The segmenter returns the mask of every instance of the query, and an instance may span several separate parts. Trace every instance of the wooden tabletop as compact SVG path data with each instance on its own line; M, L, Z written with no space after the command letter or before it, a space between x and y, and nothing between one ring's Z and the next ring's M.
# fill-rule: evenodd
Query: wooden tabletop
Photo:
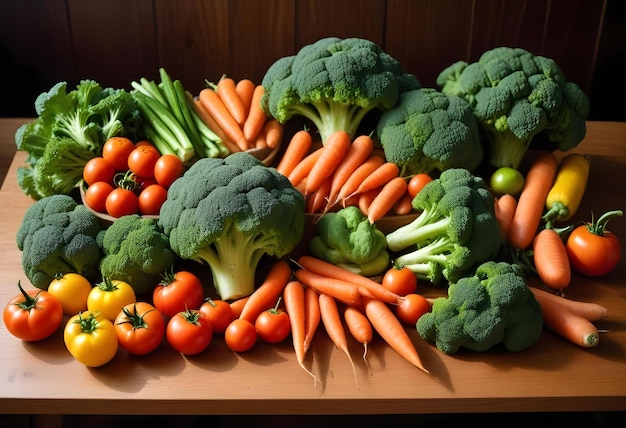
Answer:
M608 307L612 315L596 325L606 331L595 349L582 349L546 331L532 347L518 354L496 349L484 353L463 352L448 356L421 340L413 329L409 330L429 374L413 367L379 340L374 340L368 354L369 368L361 360L362 348L355 342L350 344L356 367L358 387L346 356L331 345L324 333L317 335L305 364L322 380L316 385L298 365L289 342L277 345L259 344L247 353L237 354L229 351L220 337L215 338L207 351L195 357L182 357L165 344L149 356L133 357L120 350L111 362L97 369L89 369L74 360L64 347L60 332L39 343L24 343L10 335L4 326L0 326L0 414L100 414L107 411L122 414L366 414L569 411L609 411L626 409L626 262L622 261L617 269L603 278L589 279L576 275L566 291L568 298L599 302ZM626 123L590 122L586 139L576 150L587 154L591 161L589 187L575 220L587 220L592 210L597 215L611 209L623 209L626 198ZM16 183L16 168L24 163L24 153L17 152L0 192L0 304L3 308L9 299L17 293L17 281L30 285L21 268L21 254L14 241L25 210L33 202L21 192ZM12 146L14 133L21 120L0 120L0 145ZM609 222L609 228L626 243L626 217Z

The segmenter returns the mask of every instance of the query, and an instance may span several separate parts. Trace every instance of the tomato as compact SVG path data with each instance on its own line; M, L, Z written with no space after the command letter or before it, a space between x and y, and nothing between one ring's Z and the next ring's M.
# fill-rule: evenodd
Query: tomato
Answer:
M105 204L106 206L106 212L112 216L118 218L127 215L138 213L138 196L131 190L119 187L112 190L111 193L107 196Z
M137 302L134 290L130 284L124 281L118 280L111 280L106 278L91 289L87 299L87 310L94 312L98 312L105 318L114 321L124 306Z
M413 199L425 185L433 180L431 176L425 173L418 173L411 177L408 183L407 191Z
M141 301L125 305L119 313L115 320L114 324L116 333L120 346L131 354L138 355L145 355L155 350L161 343L165 334L165 324L161 313L152 305L146 302Z
M106 204L106 200L109 195L114 189L112 185L106 182L102 181L98 181L90 185L85 191L84 198L84 202L88 207L97 212L103 213L107 213Z
M570 234L566 242L566 249L572 268L581 274L592 277L601 276L610 272L618 265L621 258L621 245L619 240L616 235L606 229L606 224L611 217L623 215L621 210L610 211L601 216L597 221L576 227Z
M252 348L256 342L257 338L257 334L255 326L250 322L241 318L237 318L229 324L225 331L225 335L224 336L226 344L232 351L239 352L244 352Z
M143 145L134 148L128 157L128 169L140 177L150 177L154 176L155 166L161 155L155 147L147 145Z
M61 303L63 307L63 311L65 315L74 315L87 309L87 305L88 297L92 289L92 285L88 279L81 275L76 273L67 273L62 275L57 275L51 282L48 288L48 292L57 298Z
M102 157L94 157L88 161L83 168L83 179L88 186L100 181L112 183L116 172L115 167L108 161Z
M192 310L191 309L175 314L169 321L166 328L166 337L171 346L180 353L187 355L194 355L203 351L208 347L212 340L212 326L208 319L201 314L198 310Z
M404 266L396 266L394 265L384 273L381 284L387 289L398 295L403 296L415 292L418 282L416 275L408 268Z
M124 171L128 170L128 157L135 147L133 143L130 139L123 137L113 137L104 142L102 153L102 157L112 164L117 171Z
M520 194L524 186L525 181L524 177L520 171L511 167L500 167L490 176L490 185L493 192L498 196L505 194L509 194L516 197Z
M64 331L64 341L68 350L75 359L81 363L89 367L98 367L103 365L112 360L116 353L119 345L114 325L111 321L105 318L100 314L88 311L76 314L67 321Z
M214 333L223 334L228 326L235 318L235 316L229 303L223 300L214 300L209 298L200 306L199 310L211 323Z
M180 158L174 155L166 154L161 156L157 161L154 168L154 176L159 184L166 188L167 188L178 178L183 174L184 166Z
M404 296L404 298L400 305L395 306L395 311L396 315L400 321L408 325L414 326L419 318L424 314L430 311L431 305L425 297L419 294L411 293Z
M271 343L278 343L286 339L291 330L290 320L288 314L284 311L275 307L264 311L258 316L255 322L255 327L257 335L266 342Z
M14 297L8 302L3 311L3 321L8 331L14 336L25 341L36 341L44 339L52 335L60 326L63 320L63 307L60 301L47 291L38 289L34 290L25 291L18 281L18 287L21 294Z
M188 271L175 272L167 273L159 284L157 284L153 291L153 303L156 308L164 314L171 317L180 312L190 309L196 310L200 308L204 301L204 289L200 280L197 276Z
M139 212L144 215L159 215L160 209L167 197L167 190L161 184L152 184L143 189L138 196Z

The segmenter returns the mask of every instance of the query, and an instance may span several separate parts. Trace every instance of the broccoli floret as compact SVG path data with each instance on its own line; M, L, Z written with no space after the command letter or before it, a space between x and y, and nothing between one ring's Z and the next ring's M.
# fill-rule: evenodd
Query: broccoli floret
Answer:
M453 168L443 171L439 177L425 185L412 202L413 207L420 213L413 221L387 234L386 239L389 250L398 253L394 264L406 266L414 272L418 277L429 281L436 285L444 279L455 281L463 276L480 264L495 257L500 249L500 229L495 216L493 197L483 179L462 168Z
M579 86L566 80L555 60L533 54L521 48L498 47L483 53L479 60L470 64L463 61L456 62L442 71L437 78L437 84L443 93L460 96L469 102L478 121L484 141L486 155L490 164L497 168L505 166L517 168L529 148L566 151L578 145L586 134L585 121L589 113L589 99Z
M323 143L334 131L343 130L353 137L364 117L371 111L376 109L384 111L394 106L401 92L421 87L418 80L412 75L404 71L398 62L374 43L366 39L328 37L301 48L295 55L280 58L269 67L262 81L265 92L262 101L262 107L267 114L284 123L295 115L300 115L311 120L316 127Z
M367 276L374 276L382 273L389 265L390 259L384 233L371 223L357 206L348 206L336 212L327 213L320 218L315 226L316 234L309 243L310 250L313 255L356 273Z
M222 299L230 300L251 294L254 290L256 269L262 256L281 257L289 253L301 240L304 229L304 196L292 186L288 179L274 169L266 166L252 155L244 152L236 152L223 159L215 158L201 158L195 163L169 188L167 197L160 211L159 223L169 238L171 247L180 258L208 262L212 273L214 286Z
M436 344L437 348L447 354L457 353L462 347L477 352L484 352L499 344L503 345L507 350L515 352L522 351L537 341L542 333L543 319L541 308L526 283L520 265L503 262L488 261L477 267L474 275L461 278L455 283L451 283L448 289L448 296L435 299L431 311L420 317L416 324L417 331L423 339Z
M22 252L22 263L25 274L35 287L46 290L51 282L58 274L73 273L81 274L90 280L97 280L99 276L99 264L102 254L96 238L102 229L97 216L83 205L79 205L69 195L53 195L36 201L26 212L16 236L17 246Z
M453 168L464 168L472 171L477 168L483 158L483 151L476 119L468 102L454 95L447 95L431 88L422 88L402 93L396 106L382 114L377 126L377 133L387 160L396 164L400 167L402 175L425 173Z
M131 285L137 295L148 295L159 282L162 275L177 261L177 256L169 246L169 240L158 224L156 219L150 218L143 218L138 215L134 214L120 217L98 236L104 255L100 263L100 271L103 277L106 278L125 281Z

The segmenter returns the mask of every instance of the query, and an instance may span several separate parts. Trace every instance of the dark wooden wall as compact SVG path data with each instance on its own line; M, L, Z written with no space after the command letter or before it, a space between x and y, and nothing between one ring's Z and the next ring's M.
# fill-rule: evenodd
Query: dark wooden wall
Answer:
M196 93L207 80L217 80L223 73L237 79L247 77L260 82L266 69L279 57L293 54L304 45L326 36L367 38L377 43L397 59L426 86L433 86L439 71L459 59L474 61L485 50L502 45L519 46L557 60L568 80L576 82L589 94L598 86L594 80L601 62L624 50L623 32L620 19L624 18L622 0L18 0L0 0L0 68L3 89L0 93L0 116L32 116L34 97L62 79L74 86L82 78L93 78L105 86L129 88L131 81L144 77L158 80L158 68L163 67L189 90ZM616 25L609 19L611 7L621 14ZM606 23L613 23L607 31Z

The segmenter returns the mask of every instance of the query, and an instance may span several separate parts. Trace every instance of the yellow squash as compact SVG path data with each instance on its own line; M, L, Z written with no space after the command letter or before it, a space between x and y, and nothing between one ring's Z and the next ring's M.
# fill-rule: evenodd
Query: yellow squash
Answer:
M551 224L555 221L567 221L574 215L580 204L585 191L589 175L590 165L589 161L584 155L577 153L570 153L561 160L554 183L546 199L546 212L543 217L547 224Z

